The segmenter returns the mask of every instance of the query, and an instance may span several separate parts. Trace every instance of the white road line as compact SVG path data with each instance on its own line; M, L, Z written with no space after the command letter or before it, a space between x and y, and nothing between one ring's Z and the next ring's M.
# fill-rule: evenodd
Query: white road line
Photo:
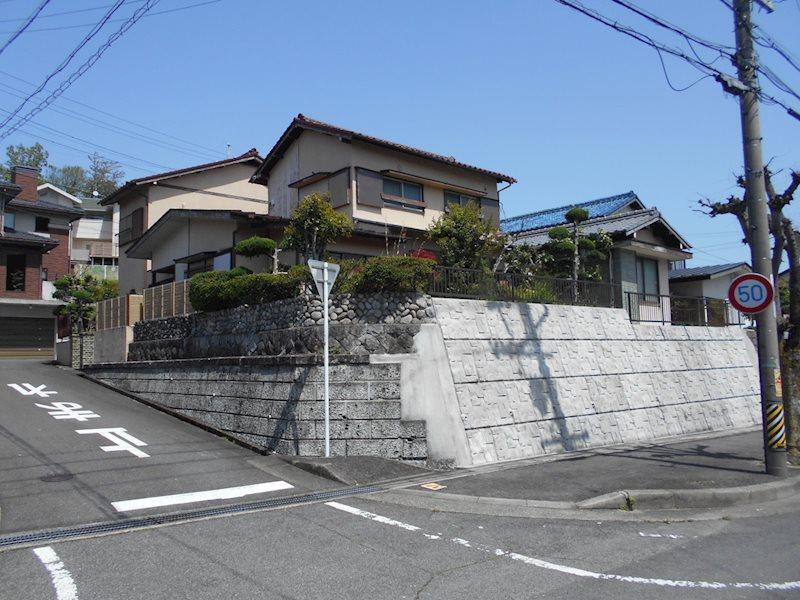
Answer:
M70 572L65 568L63 563L52 547L47 546L33 549L34 553L50 573L52 584L55 590L57 600L78 600L78 595L76 586Z
M778 583L724 582L677 580L658 578L648 578L595 572L550 562L505 550L471 542L462 538L450 538L451 543L495 555L504 557L533 566L580 577L629 583L644 584L680 588L696 588L720 590L745 589L754 589L775 591L800 590L800 581L793 581ZM439 539L439 536L422 532L420 527L335 502L327 502L327 506L388 525L392 525L409 531L422 533L426 538L433 540Z
M144 498L113 502L111 503L118 512L125 512L150 508L207 501L212 500L237 498L249 495L288 489L293 488L292 484L282 481L271 482L227 488L154 497Z

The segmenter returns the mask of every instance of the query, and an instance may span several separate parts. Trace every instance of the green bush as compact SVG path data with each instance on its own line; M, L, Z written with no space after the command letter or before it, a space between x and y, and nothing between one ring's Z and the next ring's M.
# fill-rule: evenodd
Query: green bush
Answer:
M265 237L253 236L237 243L234 247L234 252L238 255L248 257L267 256L271 256L276 248L276 244L274 240Z
M189 291L189 299L194 309L200 311L216 311L244 305L250 305L298 296L302 280L301 271L279 274L253 274L247 269L240 267L230 271L215 271L197 274L190 280Z
M387 256L368 259L358 271L354 269L349 278L345 287L352 293L392 292L423 292L427 291L431 275L436 264L433 260L404 256Z

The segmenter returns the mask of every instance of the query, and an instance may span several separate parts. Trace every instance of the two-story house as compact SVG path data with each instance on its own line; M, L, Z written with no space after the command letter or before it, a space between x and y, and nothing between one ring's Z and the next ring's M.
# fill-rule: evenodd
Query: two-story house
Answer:
M497 222L499 217L499 183L513 184L515 180L509 176L459 162L455 159L338 127L297 115L264 159L251 168L249 182L261 188L263 197L269 198L268 211L234 204L226 198L217 198L214 207L187 201L182 207L173 206L148 228L136 241L125 248L126 258L151 261L151 284L184 279L204 270L227 269L237 265L254 267L252 260L232 255L231 249L235 242L255 234L280 240L284 227L302 198L315 192L327 193L334 208L350 216L355 224L354 236L331 245L328 250L332 258L354 258L380 255L389 252L412 253L423 248L425 230L453 204L472 201L479 205L486 217ZM279 256L282 264L295 264L300 256L284 252Z
M158 247L157 258L150 254L130 253L130 249L168 213L174 210L217 211L239 211L256 215L266 215L268 211L268 193L264 187L250 182L250 178L262 160L254 148L240 156L132 180L99 202L101 206L118 205L119 223L118 241L119 251L119 284L121 293L140 292L146 287L185 278L185 272L203 269L210 263L219 268L231 268L230 249L234 235L227 233L227 224L220 225L218 221L194 220L194 228L190 220L184 231L177 235L169 234ZM155 231L164 231L160 223Z
M70 223L82 216L82 211L74 206L40 198L38 192L38 169L26 167L14 167L12 183L0 182L0 195L2 199L2 222L0 226L0 316L4 325L0 330L0 350L17 355L32 352L52 352L55 335L54 308L60 304L52 298L52 282L70 272Z
M517 181L508 175L463 163L451 156L445 156L311 119L299 113L266 156L250 181L269 187L270 215L287 219L303 197L314 192L329 193L334 208L351 216L355 225L355 234L351 239L337 243L331 250L332 255L345 257L372 256L385 253L388 239L392 244L401 237L406 239L403 250L407 252L420 248L425 230L444 213L449 205L473 201L480 206L486 218L499 222L499 183L512 184Z

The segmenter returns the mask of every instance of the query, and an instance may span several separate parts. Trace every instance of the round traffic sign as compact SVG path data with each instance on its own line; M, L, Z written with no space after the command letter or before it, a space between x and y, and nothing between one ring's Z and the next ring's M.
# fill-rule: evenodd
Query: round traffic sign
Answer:
M728 298L732 306L741 312L748 314L760 313L769 307L774 297L774 289L770 280L765 276L755 273L749 273L740 276L733 280L728 291Z

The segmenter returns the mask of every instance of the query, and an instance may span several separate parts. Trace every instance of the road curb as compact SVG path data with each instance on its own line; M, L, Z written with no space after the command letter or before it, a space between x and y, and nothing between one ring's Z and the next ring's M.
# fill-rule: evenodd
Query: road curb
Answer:
M514 498L487 497L407 489L402 490L405 494L435 498L467 504L478 504L490 506L513 506L544 509L573 510L622 510L626 511L700 508L721 508L780 500L794 495L800 491L800 474L787 479L766 483L735 487L703 489L673 489L621 490L601 495L577 502L567 501L550 501Z
M655 509L710 508L719 508L779 500L795 495L800 491L800 476L793 476L787 479L767 483L725 488L695 489L669 489L623 490L595 497L576 503L576 507L583 510L621 508L627 510Z

